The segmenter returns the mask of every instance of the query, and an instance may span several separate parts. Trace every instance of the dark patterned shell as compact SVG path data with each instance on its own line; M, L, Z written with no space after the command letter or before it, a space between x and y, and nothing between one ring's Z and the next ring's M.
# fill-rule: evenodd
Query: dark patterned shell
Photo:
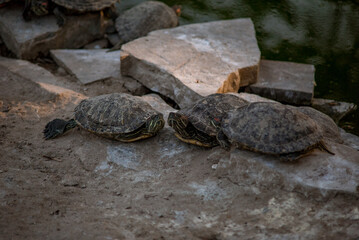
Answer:
M76 10L77 11L81 12L94 11L98 11L110 6L119 1L117 0L53 0L53 2L68 9Z
M188 108L183 109L177 112L182 115L187 116L189 120L195 128L212 136L216 136L218 130L212 123L213 119L214 120L220 123L224 115L228 112L236 108L247 104L247 102L241 98L235 95L229 94L212 94L198 101L192 106Z
M174 27L178 25L178 18L174 10L165 4L161 2L153 1L148 1L137 5L134 7L126 11L116 19L116 22L115 26L121 40L124 43L146 35L150 32L155 30Z
M308 116L292 107L278 103L260 102L256 102L237 109L229 113L223 120L222 127L224 134L228 137L231 142L240 147L259 152L271 154L284 154L304 151L319 143L322 139L322 135L317 124Z
M155 110L147 103L138 97L123 93L115 93L113 94L103 95L84 100L75 108L75 120L84 128L94 133L106 135L112 135L120 133L126 133L134 131L143 125L149 117L159 114L162 114Z
M311 107L307 107L301 106L303 107L292 107L295 108L305 114L315 121L318 125L322 133L323 137L327 138L339 143L343 143L343 140L340 135L339 129L335 122L327 115Z

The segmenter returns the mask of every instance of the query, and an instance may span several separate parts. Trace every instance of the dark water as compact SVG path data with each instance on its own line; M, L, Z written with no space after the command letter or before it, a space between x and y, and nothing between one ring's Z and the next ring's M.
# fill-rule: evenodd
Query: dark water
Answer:
M256 30L258 43L262 54L262 58L267 59L306 63L315 65L316 71L315 77L317 85L315 89L315 97L333 99L340 101L352 102L359 105L359 1L292 0L261 1L257 0L195 0L179 1L165 0L164 2L170 6L177 4L182 6L182 14L180 20L181 25L185 24L246 17L250 17L254 23ZM339 126L359 136L359 109L341 121ZM125 10L145 0L122 0L120 7Z

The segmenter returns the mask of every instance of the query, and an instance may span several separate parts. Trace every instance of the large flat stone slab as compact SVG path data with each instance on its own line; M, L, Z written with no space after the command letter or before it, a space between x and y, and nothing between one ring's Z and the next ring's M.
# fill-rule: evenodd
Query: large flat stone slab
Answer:
M247 90L252 93L281 102L298 105L310 105L314 94L315 76L315 70L314 65L289 62L266 60L261 60L259 69L258 82L247 87Z
M356 149L343 145L337 143L331 142L330 145L335 155L332 155L316 150L309 155L300 159L294 163L281 162L273 157L251 152L239 150L232 151L230 159L222 160L219 162L217 170L219 175L227 175L234 182L240 184L244 184L248 181L243 181L251 172L251 181L258 183L271 185L279 182L287 189L293 191L294 189L299 191L306 195L317 195L324 197L340 192L349 193L359 195L359 186L358 182L359 176L359 153Z
M45 91L53 97L60 95L68 95L68 94L79 97L80 94L59 85L57 80L55 76L51 73L45 69L37 65L25 60L14 59L2 57L0 57L0 67L2 67L8 71L18 76L24 80L21 81L29 82L33 83L28 83L31 88L35 93L37 88L41 88L41 92ZM19 85L22 89L21 83L19 81ZM28 84L24 84L24 86Z
M153 31L146 36L128 43L121 47L124 52L121 62L121 74L133 77L152 90L160 93L172 99L182 108L203 96L218 92L237 92L240 86L256 83L260 53L257 43L253 24L250 19L236 19L187 25L171 29Z
M67 16L67 22L63 27L59 28L53 15L44 16L40 18L35 18L31 21L25 22L22 17L22 9L23 7L15 5L0 9L0 34L5 44L18 58L27 59L32 59L37 57L40 53L47 54L50 49L67 48L78 48L97 39L101 38L105 32L106 24L102 19L100 13L94 13L76 16Z
M59 66L63 67L66 71L75 76L78 80L84 84L88 84L99 80L103 80L112 77L117 78L121 77L120 68L120 51L116 51L108 52L108 49L93 49L89 50L85 49L78 49L74 50L68 49L61 49L57 50L51 50L50 52L52 57L56 62Z

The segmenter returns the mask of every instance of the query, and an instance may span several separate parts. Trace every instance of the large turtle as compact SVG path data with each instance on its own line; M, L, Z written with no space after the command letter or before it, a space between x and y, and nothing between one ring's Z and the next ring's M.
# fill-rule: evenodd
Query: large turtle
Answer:
M162 114L155 110L147 103L139 97L134 96L124 93L114 93L112 94L102 95L82 101L75 109L74 119L67 121L60 119L56 119L48 123L44 130L44 135L45 139L51 139L56 137L77 126L81 127L100 136L124 142L131 142L156 135L164 126L165 121Z
M25 0L25 5L23 13L24 20L31 20L33 15L40 16L46 15L52 12L56 15L58 25L60 26L64 25L65 21L65 12L76 13L81 13L88 12L99 11L103 10L112 6L120 0Z
M287 106L279 103L267 102L255 102L238 108L228 113L222 120L221 130L231 143L239 148L267 154L276 155L285 160L295 160L303 156L311 150L318 148L327 152L333 154L326 146L323 141L323 137L321 129L315 121L307 115L290 106Z
M293 108L305 114L315 121L318 125L321 131L324 138L329 139L338 143L343 143L343 139L341 137L339 129L335 122L327 115L311 107L304 106L298 107L290 106Z
M236 95L228 94L213 94L199 100L192 106L181 110L177 112L172 112L170 113L167 121L169 125L176 131L175 136L185 142L206 147L213 147L219 145L220 136L218 134L223 116L229 111L248 103ZM229 148L229 144L221 144L227 149Z

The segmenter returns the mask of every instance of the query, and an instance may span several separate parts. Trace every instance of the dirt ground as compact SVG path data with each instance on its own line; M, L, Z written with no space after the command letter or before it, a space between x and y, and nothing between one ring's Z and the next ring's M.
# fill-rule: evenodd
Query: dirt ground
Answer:
M106 93L127 91L114 79L83 86L70 76L58 74L56 65L43 65L59 77L58 85L73 90L76 94L53 95L1 67L0 69L0 239L359 239L359 200L357 196L338 194L323 198L318 198L295 191L289 191L284 187L282 178L272 173L265 180L255 179L248 170L240 176L243 182L234 182L224 174L215 170L215 165L229 154L217 148L211 150L198 148L179 142L168 129L154 138L127 145L98 137L78 128L57 139L47 141L43 139L42 131L47 122L55 118L70 118L74 108L81 99ZM117 160L116 155L124 156L125 162Z

